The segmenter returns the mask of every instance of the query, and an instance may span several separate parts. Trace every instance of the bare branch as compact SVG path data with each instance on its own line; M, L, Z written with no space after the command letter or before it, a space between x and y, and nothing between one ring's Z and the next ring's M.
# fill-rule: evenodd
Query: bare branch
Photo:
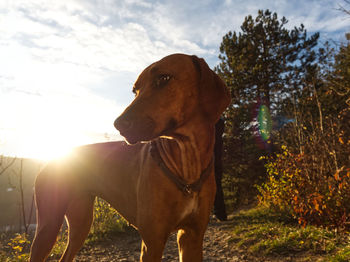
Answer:
M17 158L13 158L10 163L9 163L4 167L2 167L0 172L0 176L12 165L13 165Z
M339 7L340 8L336 9L349 15L350 15L350 9L347 9L343 6L339 4L338 3ZM350 1L348 0L342 0L349 5L350 5Z

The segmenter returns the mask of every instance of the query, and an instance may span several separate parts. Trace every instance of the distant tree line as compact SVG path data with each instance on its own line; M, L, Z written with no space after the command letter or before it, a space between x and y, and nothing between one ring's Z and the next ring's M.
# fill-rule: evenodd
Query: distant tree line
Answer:
M220 48L220 64L214 69L226 83L232 93L232 103L224 114L226 125L224 140L225 159L224 157L226 194L228 202L236 206L253 201L258 193L261 202L279 209L287 210L303 224L309 223L320 224L327 223L338 226L343 226L350 222L350 44L349 34L346 43L319 43L319 32L309 36L303 24L290 30L286 28L287 18L278 19L278 15L268 10L260 10L255 18L250 15L246 17L239 32L228 32L223 38Z

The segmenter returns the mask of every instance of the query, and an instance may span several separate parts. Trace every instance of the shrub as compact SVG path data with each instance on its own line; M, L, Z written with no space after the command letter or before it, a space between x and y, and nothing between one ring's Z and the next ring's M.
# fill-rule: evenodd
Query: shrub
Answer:
M126 220L121 217L114 208L113 208L105 201L103 199L97 198L94 205L94 220L90 232L89 239L94 241L104 237L106 235L124 231L128 224Z
M322 167L325 163L322 155L315 156L315 155L303 153L294 154L289 151L286 146L282 146L282 152L266 159L267 161L266 167L268 174L268 180L261 186L257 186L260 193L259 199L261 203L279 210L288 212L296 218L301 225L312 224L341 228L349 227L350 223L350 168L344 166L334 171L330 168ZM338 142L340 147L347 146L340 138Z
M29 256L28 252L30 240L29 242L28 237L25 233L21 234L17 233L16 234L11 237L13 238L9 238L9 236L1 235L0 239L2 243L0 243L0 261L3 262L14 262L14 261L18 262L27 261L29 257Z

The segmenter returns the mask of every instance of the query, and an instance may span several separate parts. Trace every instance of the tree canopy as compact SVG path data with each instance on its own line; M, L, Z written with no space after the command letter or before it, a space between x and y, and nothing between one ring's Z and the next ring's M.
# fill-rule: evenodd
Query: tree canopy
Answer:
M307 32L303 25L290 30L285 27L288 22L285 17L279 20L277 14L269 11L259 10L258 15L255 19L250 15L246 17L241 27L241 33L230 32L224 36L220 48L220 54L219 58L221 62L215 69L219 74L224 79L231 90L233 97L233 106L239 106L243 104L255 102L262 102L270 109L276 106L280 100L284 98L286 93L298 92L301 85L301 77L310 67L314 66L316 59L316 52L313 50L317 44L319 35L317 32L310 37L307 36Z
M303 25L290 29L286 27L288 20L283 16L280 20L277 14L267 10L259 10L256 17L248 16L243 21L240 32L228 32L223 38L220 48L219 65L214 69L226 83L232 94L232 103L224 114L226 125L224 140L224 161L225 171L228 176L226 181L236 202L244 202L248 199L247 192L254 192L255 186L266 180L267 173L264 167L277 154L288 150L290 158L275 160L281 165L277 171L273 168L268 169L285 175L285 168L299 156L303 165L296 164L297 171L314 181L326 184L324 179L340 168L349 166L349 148L345 146L349 138L350 128L349 110L350 98L350 50L349 43L341 45L339 49L327 43L322 45L318 43L320 33L315 33L309 36ZM311 183L309 188L316 188L319 186Z

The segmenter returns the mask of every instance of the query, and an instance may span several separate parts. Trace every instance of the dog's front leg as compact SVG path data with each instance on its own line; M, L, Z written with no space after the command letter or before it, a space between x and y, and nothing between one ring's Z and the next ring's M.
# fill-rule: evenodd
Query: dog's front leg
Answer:
M171 232L171 227L164 221L167 221L167 217L162 218L154 216L152 218L149 216L143 218L142 224L139 226L138 230L142 239L141 251L140 262L154 262L161 261L164 248L168 238Z
M188 228L181 229L178 231L177 238L179 254L179 258L180 262L198 262L202 261L203 257L203 241L205 230L205 228L201 230L195 230L192 228L186 227Z
M163 244L162 241L157 240L159 241L155 242L148 242L142 241L141 250L140 262L154 262L161 261L162 255L166 240Z

